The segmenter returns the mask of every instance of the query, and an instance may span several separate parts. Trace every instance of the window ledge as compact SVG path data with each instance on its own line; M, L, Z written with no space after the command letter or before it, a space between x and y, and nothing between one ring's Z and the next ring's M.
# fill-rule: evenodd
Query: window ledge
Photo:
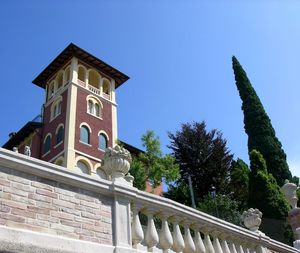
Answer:
M87 111L87 115L88 114L98 119L103 120L102 117L98 116L96 116L96 115L91 113Z
M43 157L47 156L51 151L51 149L44 154L41 156Z
M64 141L61 141L55 145L54 148L54 149L61 145L63 142Z
M88 143L82 142L84 141L79 140L80 143L88 146L92 147L92 145Z
M58 117L61 113L61 112L58 114L54 116L56 117L51 118L49 122L50 123L51 122Z
M102 152L104 152L106 151L98 147L98 150Z

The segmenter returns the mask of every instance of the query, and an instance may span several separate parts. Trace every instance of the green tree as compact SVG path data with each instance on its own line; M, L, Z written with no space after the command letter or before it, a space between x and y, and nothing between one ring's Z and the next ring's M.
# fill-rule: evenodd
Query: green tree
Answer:
M283 233L288 234L289 231L286 220L288 213L289 207L287 202L281 190L272 174L268 173L267 168L266 162L261 153L253 149L250 153L250 166L251 170L249 178L249 206L254 208L258 208L263 214L262 225L262 231L272 238L289 243L290 243L290 238L284 238ZM273 229L276 225L277 229Z
M188 184L188 179L190 175L192 181L196 203L200 201L206 195L207 195L212 185L216 187L217 194L226 192L229 181L232 157L233 157L227 147L227 143L220 132L216 130L207 131L205 122L200 122L202 123L197 122L182 124L181 129L174 134L169 133L170 143L169 147L172 151L172 154L179 165L181 178L176 183L176 187L186 187ZM179 192L171 188L168 196L173 199L182 202L183 200L177 198Z
M242 109L244 113L244 123L245 131L248 136L248 148L249 152L254 149L258 150L262 154L266 161L268 170L273 175L280 186L284 184L285 179L291 180L292 176L286 161L286 155L282 148L282 145L275 135L275 131L267 114L260 100L250 82L245 72L237 59L233 55L232 61L236 84L242 101Z
M250 170L248 166L243 160L239 159L232 161L232 166L230 178L230 182L229 187L231 191L233 199L237 200L239 203L239 209L246 209L248 206L248 200L249 176Z
M219 218L237 225L241 225L241 223L240 218L241 214L239 210L239 202L232 198L228 195L223 195L219 194L214 197L209 196L211 195L204 196L206 197L202 201L198 203L197 209L204 212Z
M169 155L163 155L160 146L160 142L159 137L155 135L153 131L148 130L141 138L143 147L145 147L145 152L141 153L136 157L134 157L131 165L130 174L135 177L134 186L144 191L146 187L146 182L149 181L152 183L153 188L156 188L162 182L162 178L164 178L166 182L174 181L180 177L179 170L179 166L175 163L175 159Z

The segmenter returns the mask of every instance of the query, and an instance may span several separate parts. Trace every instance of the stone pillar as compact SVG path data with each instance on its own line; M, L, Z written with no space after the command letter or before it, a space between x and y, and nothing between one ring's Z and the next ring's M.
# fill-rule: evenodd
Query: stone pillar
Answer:
M107 148L105 152L103 163L104 163L104 169L107 174L111 179L113 183L114 192L115 192L113 207L113 241L115 248L115 253L121 252L123 253L130 252L132 248L131 218L130 200L125 197L122 190L124 186L132 187L133 176L126 176L130 169L131 157L130 153L125 149L117 145L113 148Z

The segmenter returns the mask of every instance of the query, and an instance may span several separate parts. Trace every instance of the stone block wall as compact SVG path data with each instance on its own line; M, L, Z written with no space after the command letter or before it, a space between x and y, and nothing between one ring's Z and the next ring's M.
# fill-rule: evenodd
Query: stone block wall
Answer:
M0 167L0 225L9 227L22 229L71 238L103 244L112 245L112 199L101 194L51 180L31 175L27 173L8 168Z

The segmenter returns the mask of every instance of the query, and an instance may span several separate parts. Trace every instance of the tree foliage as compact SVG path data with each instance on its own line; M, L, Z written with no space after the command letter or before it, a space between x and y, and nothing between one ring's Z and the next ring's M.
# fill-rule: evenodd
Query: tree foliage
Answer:
M254 208L258 208L263 213L264 217L270 218L281 219L286 219L289 208L288 204L281 190L272 174L268 173L266 163L262 155L256 150L252 150L250 153L250 167L251 169L249 181L249 206Z
M239 159L232 161L232 166L230 178L230 182L229 187L231 191L233 199L237 200L239 203L239 208L242 209L246 209L248 205L248 199L249 191L248 193L249 183L249 176L250 170L248 166L243 160Z
M272 126L270 119L265 111L263 106L260 100L250 82L245 72L237 59L233 55L232 61L236 84L242 101L242 109L244 113L244 123L245 131L248 136L248 148L249 152L254 149L260 152L266 160L268 171L270 173L274 176L277 182L280 186L284 184L285 179L291 180L291 175L286 159L286 155L282 148L280 141L276 137L274 128Z
M232 157L233 157L227 147L227 143L220 132L216 130L207 131L205 121L201 122L197 122L182 124L181 129L174 134L169 133L170 143L169 147L172 151L172 154L179 165L181 178L180 180L176 182L178 187L185 187L188 183L188 177L191 176L195 197L196 203L200 201L206 195L207 195L212 185L216 187L217 192L223 192L228 186ZM175 193L172 197L170 193L175 192L173 188L170 192L169 197L181 202L183 199L177 199Z
M251 170L249 180L249 206L254 208L258 208L263 214L261 229L264 232L269 236L274 239L290 244L291 240L291 230L286 220L288 213L289 207L287 202L281 190L272 174L268 173L266 163L261 153L253 149L250 153L250 166ZM274 230L275 225L276 229Z
M237 225L241 225L241 221L240 218L241 214L239 210L239 202L227 195L218 194L214 198L209 195L206 196L202 201L198 203L198 208L199 210L219 218Z
M153 188L155 188L162 182L162 178L164 178L166 182L174 181L179 178L179 166L175 163L175 159L169 155L163 155L160 146L160 142L159 137L155 135L153 131L148 130L141 138L143 147L145 147L145 152L141 153L136 157L134 157L131 165L130 174L135 177L134 186L140 189L145 190L146 186L146 182L149 181L152 183Z

